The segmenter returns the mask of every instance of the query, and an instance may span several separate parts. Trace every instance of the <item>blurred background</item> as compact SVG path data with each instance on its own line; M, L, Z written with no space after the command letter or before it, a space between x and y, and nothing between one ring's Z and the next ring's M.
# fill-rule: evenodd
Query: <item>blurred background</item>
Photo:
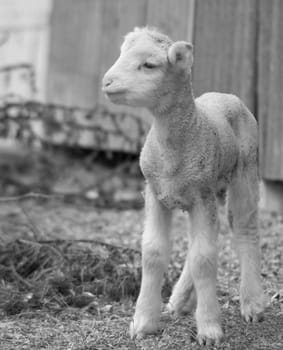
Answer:
M177 0L28 0L0 0L0 136L4 139L20 141L21 152L10 158L10 163L21 163L24 154L25 164L13 173L6 167L7 159L3 154L1 163L10 171L3 181L2 194L13 194L39 189L58 193L87 193L88 198L97 198L99 194L97 177L104 180L106 172L97 167L98 163L112 167L112 175L117 167L119 176L104 185L104 192L113 192L113 186L120 188L120 195L134 200L142 187L123 175L130 174L142 181L137 162L140 149L150 125L151 117L147 111L111 105L104 97L101 91L101 80L104 74L117 58L124 35L136 26L152 25L159 28L175 40L185 40L193 42L195 55L193 71L195 96L210 91L234 93L242 99L256 116L260 127L260 171L263 178L261 205L266 208L283 212L283 71L280 63L283 59L282 23L283 2L279 0Z

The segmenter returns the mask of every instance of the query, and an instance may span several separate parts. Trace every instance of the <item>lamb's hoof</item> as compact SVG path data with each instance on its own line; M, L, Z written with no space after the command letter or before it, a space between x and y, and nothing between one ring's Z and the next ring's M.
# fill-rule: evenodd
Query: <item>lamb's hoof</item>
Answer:
M215 323L217 324L206 324L205 326L198 330L198 334L197 337L198 341L201 346L205 346L204 345L209 347L213 346L217 346L220 344L223 337L223 333L221 328L219 324Z
M192 314L196 307L196 294L194 290L192 290L189 297L184 301L175 301L170 299L166 306L166 311L173 316L177 317L189 314Z
M148 319L144 317L134 317L134 318L130 325L130 335L131 339L141 339L145 337L147 335L156 333L159 329L159 320Z
M241 314L243 318L246 322L259 322L263 320L263 314L265 307L267 303L266 297L263 292L262 293L257 296L258 297L241 298Z
M189 313L191 313L192 310L191 310L184 306L178 305L174 305L170 302L166 304L165 309L165 313L169 315L170 315L171 318L175 318L186 315Z
M248 303L244 303L241 307L241 314L243 319L248 323L252 323L261 322L264 318L263 312L264 310L264 306L256 303L257 302L252 302Z
M174 307L172 303L168 302L165 307L165 311L161 314L164 315L166 314L172 317L175 317L179 315L180 314L180 310L178 310Z
M170 310L167 309L167 305L166 305L164 310L161 314L161 322L167 322L171 320L173 315Z

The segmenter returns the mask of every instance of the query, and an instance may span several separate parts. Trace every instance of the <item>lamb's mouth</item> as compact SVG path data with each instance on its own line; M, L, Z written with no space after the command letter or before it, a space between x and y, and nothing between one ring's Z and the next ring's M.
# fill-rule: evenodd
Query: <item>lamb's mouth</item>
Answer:
M103 91L105 94L109 99L119 97L121 97L127 93L126 89L112 89L105 87L107 88L103 88Z

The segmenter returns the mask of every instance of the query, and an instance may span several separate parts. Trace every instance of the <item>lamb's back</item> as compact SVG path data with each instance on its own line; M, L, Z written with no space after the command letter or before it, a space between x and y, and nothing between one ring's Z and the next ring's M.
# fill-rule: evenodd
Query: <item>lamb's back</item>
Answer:
M217 131L219 135L220 146L227 158L231 157L233 153L238 152L241 160L245 163L256 161L258 144L257 123L255 117L238 97L234 95L221 93L210 92L202 95L196 99L196 106L204 120L213 126Z

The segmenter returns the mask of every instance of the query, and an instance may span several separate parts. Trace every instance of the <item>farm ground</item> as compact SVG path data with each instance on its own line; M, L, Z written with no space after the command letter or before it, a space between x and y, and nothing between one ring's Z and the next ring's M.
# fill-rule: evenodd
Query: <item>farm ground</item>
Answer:
M49 299L37 304L32 306L27 300L31 299L35 293L36 285L40 286L45 274L47 279L57 271L40 270L38 274L34 272L28 276L19 276L21 260L15 252L19 259L16 272L10 274L6 260L1 259L0 292L0 299L2 307L0 315L0 350L27 350L50 349L54 350L147 349L198 349L195 339L195 325L192 317L184 317L163 321L162 328L158 334L142 340L131 341L128 337L128 327L134 309L135 287L132 295L111 298L111 293L96 295L80 290L81 295L91 296L91 302L78 305L58 301L53 293L54 302ZM135 210L97 209L86 203L63 203L58 200L49 200L27 199L21 202L13 201L0 203L1 256L5 255L6 248L19 249L22 245L37 242L44 246L44 239L52 247L63 254L53 243L59 240L69 242L73 240L84 240L90 244L87 249L95 249L97 245L91 244L91 240L107 242L111 246L123 246L139 250L143 218L143 209ZM278 350L283 348L283 305L282 300L283 266L282 262L283 242L283 219L279 216L261 212L260 221L262 260L262 276L269 303L263 322L256 324L246 324L240 319L238 294L239 268L235 255L230 246L231 236L225 218L221 214L221 230L219 240L218 296L221 304L223 325L225 333L225 341L217 348L221 349ZM169 270L169 290L180 271L185 255L186 241L185 237L186 225L184 213L176 213L174 220L174 249ZM9 300L16 294L22 301L19 309ZM112 280L113 285L120 286L121 280ZM140 257L135 258L138 267ZM129 266L129 273L133 273L133 268ZM16 239L19 245L13 246ZM127 252L123 257L127 261ZM76 285L77 291L80 286Z

